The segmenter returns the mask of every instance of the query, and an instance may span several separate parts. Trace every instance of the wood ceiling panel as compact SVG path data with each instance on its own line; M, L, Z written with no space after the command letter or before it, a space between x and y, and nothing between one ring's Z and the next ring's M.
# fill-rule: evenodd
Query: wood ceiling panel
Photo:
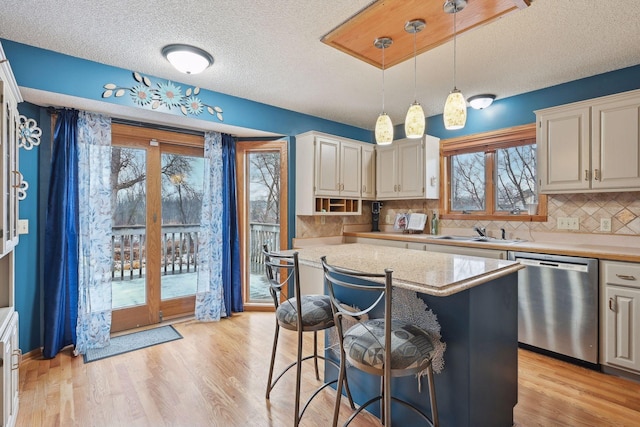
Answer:
M385 68L391 67L413 57L413 34L407 33L404 28L407 21L421 19L427 23L425 29L416 35L416 49L419 54L434 48L452 39L453 35L453 14L448 14L443 11L444 0L378 0L333 30L322 38L322 42L381 69L382 52L374 46L374 39L382 37L389 37L393 39L393 44L385 50ZM508 13L529 6L530 0L468 0L467 6L458 13L456 26L458 34L486 24Z

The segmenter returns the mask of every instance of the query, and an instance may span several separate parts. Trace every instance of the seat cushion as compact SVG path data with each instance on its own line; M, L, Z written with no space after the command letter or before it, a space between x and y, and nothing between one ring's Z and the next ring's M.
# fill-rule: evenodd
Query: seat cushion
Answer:
M391 335L391 367L392 371L407 370L413 372L422 370L430 363L435 347L429 334L422 329L418 327L399 320L393 320ZM371 319L359 323L347 330L344 337L345 352L349 362L360 369L374 373L383 369L384 355L384 319Z
M301 301L302 319L303 329L310 330L319 330L328 328L334 325L333 315L329 296L323 295L304 295ZM279 305L276 314L280 326L292 330L297 330L297 321L296 298L291 298Z

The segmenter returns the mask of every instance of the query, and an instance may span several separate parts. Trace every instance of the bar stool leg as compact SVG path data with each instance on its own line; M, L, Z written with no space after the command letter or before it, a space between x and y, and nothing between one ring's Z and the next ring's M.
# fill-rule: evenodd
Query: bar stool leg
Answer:
M271 391L273 386L272 382L276 352L279 333L279 325L276 320L276 324L273 343L272 353L269 372L268 377L268 381L266 393L266 399L269 399L270 395L270 391Z
M438 427L439 425L438 413L437 409L436 400L434 379L433 370L430 364L427 370L427 374L429 385L429 389L430 401L432 416L432 421L433 427Z
M317 331L314 331L314 362L316 378L318 380L320 380L319 373L318 362L317 343Z
M300 324L297 331L298 338L297 349L296 383L295 407L294 420L294 427L298 427L300 420L300 401L302 361L303 332Z

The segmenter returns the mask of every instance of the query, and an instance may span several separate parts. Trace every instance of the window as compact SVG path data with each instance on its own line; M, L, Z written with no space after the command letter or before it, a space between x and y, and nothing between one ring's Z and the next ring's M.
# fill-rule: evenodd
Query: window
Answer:
M443 141L441 148L443 158L444 196L441 200L441 209L444 218L455 219L488 219L546 221L546 198L537 194L535 125L527 125L514 128L467 136Z

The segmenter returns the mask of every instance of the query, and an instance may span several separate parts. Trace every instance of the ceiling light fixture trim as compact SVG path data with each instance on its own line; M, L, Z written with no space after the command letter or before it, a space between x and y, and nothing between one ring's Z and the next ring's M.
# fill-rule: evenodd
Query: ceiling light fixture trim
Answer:
M426 129L426 121L423 109L417 99L417 61L416 38L416 34L421 31L426 27L426 21L419 19L415 19L405 23L405 31L414 35L414 101L410 106L407 112L405 120L405 135L407 138L414 139L420 138L423 136Z
M477 109L483 109L488 107L492 104L496 97L496 95L490 94L479 94L481 95L470 96L467 100L472 108Z
M204 50L194 46L183 44L171 44L162 48L162 54L178 71L188 74L198 74L213 64L214 60L213 56Z

